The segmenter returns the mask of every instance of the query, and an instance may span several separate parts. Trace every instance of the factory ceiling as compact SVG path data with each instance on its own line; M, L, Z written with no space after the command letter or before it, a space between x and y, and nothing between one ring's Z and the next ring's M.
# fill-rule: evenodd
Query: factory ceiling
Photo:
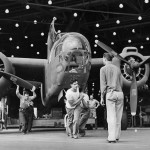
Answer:
M150 4L149 0L0 0L0 51L4 53L6 56L23 57L42 58L46 58L47 40L48 33L50 24L53 18L54 17L58 18L55 25L56 31L65 32L78 32L86 36L89 41L91 45L92 51L92 57L101 57L104 51L95 44L95 40L97 39L103 42L112 48L119 53L121 53L122 49L127 46L134 46L138 48L139 52L145 55L150 55L150 49L149 51L150 43Z

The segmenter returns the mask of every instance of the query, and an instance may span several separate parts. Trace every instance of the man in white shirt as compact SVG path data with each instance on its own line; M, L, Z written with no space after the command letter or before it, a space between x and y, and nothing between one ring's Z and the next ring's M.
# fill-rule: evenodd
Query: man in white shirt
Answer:
M70 84L71 88L67 90L66 95L66 109L68 116L68 120L67 124L69 135L72 138L76 139L78 138L79 122L81 110L81 108L80 104L83 98L84 97L82 92L80 93L79 94L79 89L78 82L75 78L74 80L71 80Z

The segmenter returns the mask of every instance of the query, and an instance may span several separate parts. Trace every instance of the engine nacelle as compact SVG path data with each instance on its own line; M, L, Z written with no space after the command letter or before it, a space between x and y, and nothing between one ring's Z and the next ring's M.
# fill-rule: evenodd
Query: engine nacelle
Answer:
M12 64L9 60L4 54L0 52L0 71L3 71L9 73L14 74L14 70ZM6 79L0 74L0 97L4 96L6 93L8 89L11 85L10 81Z

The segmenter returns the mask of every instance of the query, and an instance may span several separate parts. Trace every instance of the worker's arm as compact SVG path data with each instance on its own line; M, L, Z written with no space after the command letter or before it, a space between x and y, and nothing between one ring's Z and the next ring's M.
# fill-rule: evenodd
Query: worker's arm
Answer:
M95 108L97 109L98 108L100 104L98 100L95 100L96 104L97 104Z
M22 96L19 91L19 85L17 85L16 92L17 97L19 98L23 97Z
M81 93L80 92L80 97L75 101L72 99L68 99L69 104L73 107L80 104L82 99L83 99L84 95Z
M89 96L86 94L84 94L84 98L82 99L82 103L84 107L85 108L89 108Z
M35 99L37 95L36 96L35 89L36 89L34 85L31 91L33 94L34 95L30 97L31 99L31 100Z
M100 70L100 83L101 97L101 101L100 102L102 106L105 105L104 102L104 98L106 93L106 89L107 85L105 75L104 69L103 66Z

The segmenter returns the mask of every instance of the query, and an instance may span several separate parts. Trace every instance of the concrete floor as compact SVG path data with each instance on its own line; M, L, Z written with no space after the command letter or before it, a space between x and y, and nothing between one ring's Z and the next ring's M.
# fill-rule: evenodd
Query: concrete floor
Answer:
M25 135L21 134L18 129L11 129L0 131L0 150L81 150L79 149L86 150L149 150L150 148L150 129L129 129L125 131L122 131L122 135L120 141L117 143L111 143L111 144L106 142L107 135L107 131L102 129L92 130L87 130L86 132L86 136L78 139L72 139L70 138L66 135L64 130L49 129L43 128L45 129L38 129L34 128L32 132Z

